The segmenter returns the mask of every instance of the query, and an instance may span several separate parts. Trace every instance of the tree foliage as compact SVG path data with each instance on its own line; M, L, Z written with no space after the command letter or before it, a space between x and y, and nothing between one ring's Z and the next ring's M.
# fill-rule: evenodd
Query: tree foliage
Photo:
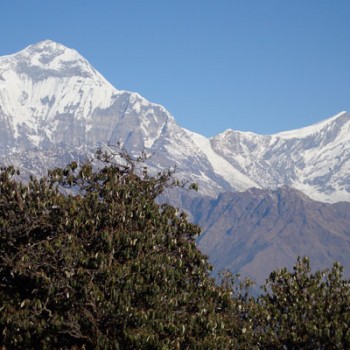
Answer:
M0 177L0 343L9 348L69 348L73 346L89 348L112 349L165 349L226 348L235 345L238 324L233 323L228 311L233 306L229 292L215 285L213 279L209 277L210 267L206 258L196 248L194 238L199 232L199 228L188 222L185 214L168 205L158 205L155 200L165 187L172 184L171 173L162 173L150 178L145 170L142 176L136 176L133 166L109 165L95 171L91 164L85 164L80 167L74 162L65 168L50 171L48 177L39 179L33 178L26 184L16 181L14 168L2 168Z
M16 172L11 166L0 170L0 345L10 349L68 349L73 348L96 349L350 349L350 283L342 278L342 267L336 263L331 270L312 273L308 259L299 259L292 272L282 269L271 274L260 297L256 299L249 294L250 281L239 284L237 277L229 273L224 274L219 287L210 276L211 269L206 257L196 249L195 240L201 229L188 221L186 215L169 205L158 205L156 199L166 187L177 185L170 172L149 176L146 169L138 176L129 158L124 165L109 163L96 170L90 163L79 166L74 161L65 168L51 170L46 178L31 178L27 184L18 181Z
M286 349L350 349L350 282L342 278L342 266L336 262L330 270L311 272L309 258L299 258L292 272L284 268L271 274L264 288L266 292L259 299L260 314L258 323L260 340L265 348Z

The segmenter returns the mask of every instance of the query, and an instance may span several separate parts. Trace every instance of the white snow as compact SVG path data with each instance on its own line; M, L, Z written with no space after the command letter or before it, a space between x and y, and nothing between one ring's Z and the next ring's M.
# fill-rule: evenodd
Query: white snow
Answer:
M187 133L191 138L195 144L206 156L208 160L212 166L215 173L221 176L232 186L237 189L241 190L245 190L252 187L260 187L259 185L240 172L236 169L226 160L215 152L212 147L209 139L199 134L186 130Z

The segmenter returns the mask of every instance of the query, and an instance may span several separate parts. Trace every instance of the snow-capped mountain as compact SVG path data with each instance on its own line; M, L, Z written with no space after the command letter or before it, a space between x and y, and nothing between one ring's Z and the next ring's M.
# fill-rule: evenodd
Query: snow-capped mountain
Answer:
M11 162L23 169L41 174L54 165L63 165L71 158L80 158L91 154L103 144L110 145L120 144L131 153L137 154L144 150L154 155L149 160L150 169L161 169L176 166L178 177L197 182L202 192L213 197L224 191L243 191L253 187L271 189L286 185L299 189L314 199L332 202L341 200L350 201L350 115L344 112L316 125L299 130L271 135L263 135L229 130L210 139L198 134L179 127L169 112L162 106L149 102L138 94L116 89L89 64L79 53L60 44L46 40L12 55L0 57L0 156L3 162Z
M147 163L151 171L176 167L178 178L198 182L201 194L183 191L171 193L170 200L190 212L192 219L204 229L198 243L199 248L208 253L217 270L223 267L263 280L269 270L293 263L298 255L307 254L313 257L318 268L335 259L342 261L349 276L349 203L327 204L315 202L294 189L298 189L314 199L326 202L350 201L350 115L345 112L312 126L297 130L271 135L265 135L229 130L210 139L180 127L164 107L148 101L138 94L116 89L87 62L79 53L60 44L46 40L12 55L0 57L0 164L14 164L24 174L45 175L47 170L56 166L65 166L69 161L90 158L101 147L107 149L119 144L131 154L140 155L143 150L152 155Z

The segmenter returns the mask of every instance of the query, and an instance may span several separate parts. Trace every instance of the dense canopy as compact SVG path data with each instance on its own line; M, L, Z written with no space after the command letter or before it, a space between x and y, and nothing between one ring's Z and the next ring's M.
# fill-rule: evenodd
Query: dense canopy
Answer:
M263 294L256 300L243 289L249 285L238 286L236 278L226 273L219 287L210 275L211 269L206 257L195 247L195 238L201 230L187 220L186 214L167 204L158 205L156 199L165 187L177 184L170 172L149 176L146 170L137 175L132 163L121 165L110 163L98 168L89 163L81 165L73 162L65 168L54 169L44 178L32 178L26 183L20 182L12 166L0 170L0 345L8 349L65 349L74 348L97 349L244 349L264 348L311 349L331 348L344 349L349 347L350 295L348 282L342 279L340 266L336 264L330 272L311 273L308 261L300 259L293 272L283 270L272 273Z

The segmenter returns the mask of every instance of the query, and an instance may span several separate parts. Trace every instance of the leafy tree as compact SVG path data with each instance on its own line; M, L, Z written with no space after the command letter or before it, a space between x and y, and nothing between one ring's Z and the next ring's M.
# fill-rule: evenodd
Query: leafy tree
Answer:
M68 167L51 170L46 178L37 179L32 177L27 185L17 180L15 170L11 167L0 170L0 344L7 348L44 349L60 348L113 349L222 349L243 347L248 338L244 331L244 320L239 320L240 316L227 288L216 286L213 279L209 277L210 267L206 258L196 248L194 238L200 231L198 227L188 222L185 214L168 205L158 205L155 200L165 187L175 185L170 172L149 176L146 170L138 177L131 162L125 165L107 164L96 171L90 163L79 166L73 161Z
M350 349L350 282L342 278L342 267L339 263L335 263L331 270L325 270L312 273L309 258L299 258L291 273L285 269L272 272L265 286L265 294L260 297L259 304L259 317L256 328L258 341L261 348L288 349Z
M11 167L0 169L0 346L9 349L68 349L73 348L98 349L350 349L350 284L342 276L342 267L335 263L332 269L312 273L308 258L299 258L292 272L285 269L272 272L262 294L257 300L249 294L250 281L239 283L237 277L225 272L219 287L209 275L211 268L206 258L196 248L194 239L200 232L199 227L188 222L186 215L171 206L157 204L156 199L166 187L179 185L170 172L149 176L145 168L139 175L132 161L126 156L126 163L115 164L107 157L103 159L106 163L97 170L89 163L79 166L74 161L64 169L58 168L50 171L46 178L37 179L32 177L26 184L19 181L15 170Z

